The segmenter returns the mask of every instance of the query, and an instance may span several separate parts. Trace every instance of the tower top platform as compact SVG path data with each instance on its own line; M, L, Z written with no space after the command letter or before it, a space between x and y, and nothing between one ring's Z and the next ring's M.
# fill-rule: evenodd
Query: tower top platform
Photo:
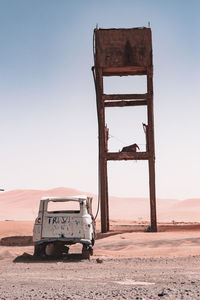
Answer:
M147 68L152 66L152 43L151 30L150 28L142 27L143 28L114 29L116 28L108 29L94 29L95 49L95 66L103 68L119 68L128 67Z

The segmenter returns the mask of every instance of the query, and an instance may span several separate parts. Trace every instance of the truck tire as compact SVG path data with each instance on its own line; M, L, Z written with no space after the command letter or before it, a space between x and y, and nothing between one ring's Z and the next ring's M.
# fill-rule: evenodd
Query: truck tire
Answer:
M90 259L90 255L91 255L89 246L85 245L83 245L82 252L82 258L85 259Z
M44 244L38 244L40 245L35 245L34 248L34 256L39 257L44 257L45 255L45 251L46 245Z

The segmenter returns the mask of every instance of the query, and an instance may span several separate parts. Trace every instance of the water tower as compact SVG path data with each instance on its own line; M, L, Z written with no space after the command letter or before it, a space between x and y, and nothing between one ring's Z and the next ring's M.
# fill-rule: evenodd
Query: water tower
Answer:
M157 232L156 203L155 178L155 158L154 135L153 89L153 74L152 51L152 45L151 28L141 28L119 29L94 29L94 62L93 73L95 82L98 118L99 146L99 193L101 208L101 231L105 232L109 231L109 203L108 192L107 169L107 161L112 160L148 160L149 176L150 204L151 230ZM131 106L147 106L147 124L143 124L146 137L146 150L142 152L132 151L108 152L108 129L105 122L105 109L108 107L129 107ZM147 90L146 94L104 94L103 80L105 76L139 76L146 76Z

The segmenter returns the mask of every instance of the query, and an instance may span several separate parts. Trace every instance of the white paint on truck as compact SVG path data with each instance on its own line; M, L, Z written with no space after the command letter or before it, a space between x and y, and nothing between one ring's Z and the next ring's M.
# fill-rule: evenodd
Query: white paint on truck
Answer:
M94 242L95 235L94 220L91 213L91 204L92 198L85 196L76 196L72 197L43 197L40 202L40 204L38 216L35 221L34 227L33 238L34 244L40 244L45 242L56 241L60 241L67 242L64 244L72 244L78 242L84 244L92 245ZM79 203L80 209L75 211L71 210L48 211L48 206L49 202L69 202L74 201Z

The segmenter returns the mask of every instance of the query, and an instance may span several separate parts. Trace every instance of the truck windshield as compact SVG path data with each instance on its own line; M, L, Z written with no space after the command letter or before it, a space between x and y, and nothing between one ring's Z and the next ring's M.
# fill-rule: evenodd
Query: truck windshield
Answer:
M49 201L48 204L47 211L53 213L61 213L65 212L66 213L80 213L80 205L79 201L67 201L63 202L59 201L53 202L55 201Z

